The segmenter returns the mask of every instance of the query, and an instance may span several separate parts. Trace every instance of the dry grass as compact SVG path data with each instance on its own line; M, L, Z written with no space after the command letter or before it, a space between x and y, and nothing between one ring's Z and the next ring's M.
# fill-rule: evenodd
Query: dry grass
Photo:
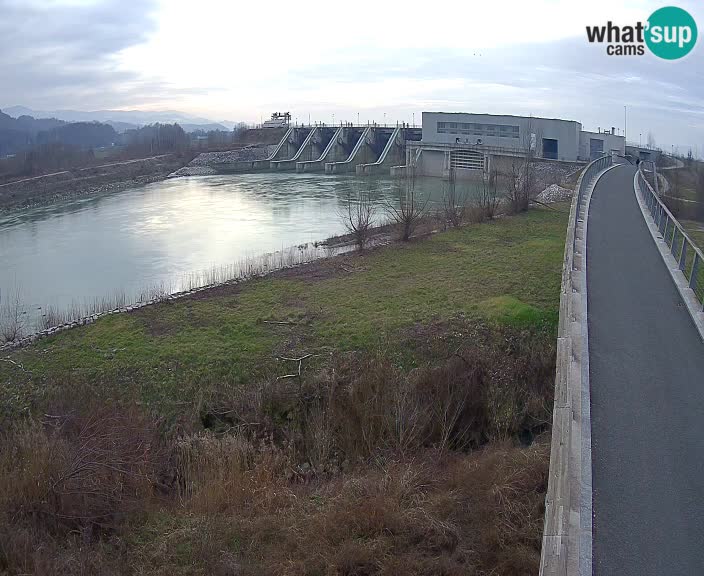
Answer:
M239 503L214 515L211 508L192 508L166 520L160 517L145 526L141 546L136 549L134 563L146 574L226 574L309 575L488 574L517 575L537 573L549 446L546 438L526 449L499 444L467 456L424 451L411 459L387 459L324 482L290 483L286 486L254 481L246 492L249 505Z
M115 404L75 403L69 408L63 403L56 404L57 413L46 414L39 420L32 419L19 422L4 432L0 448L0 574L29 573L39 574L74 573L107 573L114 551L107 541L150 508L164 492L162 480L167 470L166 454L155 424L135 407L122 408Z
M15 518L32 518L55 533L81 532L85 539L92 540L101 531L110 531L124 517L143 505L158 484L158 475L163 464L159 438L152 424L134 408L120 411L110 406L101 406L82 414L45 415L43 421L22 422L6 433L0 453L0 483L0 508Z
M159 433L159 423L135 405L93 400L82 390L60 401L48 400L42 419L23 421L4 433L0 459L0 573L71 574L380 574L525 574L537 571L550 445L544 435L527 447L518 440L546 429L551 399L552 352L543 336L502 333L470 339L445 358L404 373L382 354L340 353L308 378L269 381L212 399L201 409L205 430L174 429ZM437 359L434 343L424 353Z

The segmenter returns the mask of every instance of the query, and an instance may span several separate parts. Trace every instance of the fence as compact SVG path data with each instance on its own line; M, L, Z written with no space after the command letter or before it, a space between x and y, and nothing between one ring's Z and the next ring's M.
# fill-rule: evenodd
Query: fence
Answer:
M638 179L640 194L671 253L695 295L700 305L704 306L704 256L701 251L691 239L680 224L660 198L647 179L641 162L638 173Z
M586 309L586 272L585 268L586 218L580 217L589 192L597 175L613 163L610 155L595 160L586 167L579 179L571 207L566 237L561 289L556 362L556 376L549 477L540 568L540 576L576 576L591 574L591 476L588 359L588 341Z
M595 160L588 165L584 171L579 181L577 190L578 194L576 207L575 222L581 221L580 216L584 197L594 179L601 171L613 164L612 156L610 154L601 157ZM577 234L573 234L573 255L576 250ZM573 270L574 268L574 258L573 260Z

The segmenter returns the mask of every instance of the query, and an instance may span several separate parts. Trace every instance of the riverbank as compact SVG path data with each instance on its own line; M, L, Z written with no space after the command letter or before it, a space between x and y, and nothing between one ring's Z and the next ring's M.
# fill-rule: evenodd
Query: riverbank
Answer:
M95 324L63 332L1 357L0 366L1 426L9 432L0 449L0 530L4 570L34 572L40 564L47 573L179 574L206 573L277 574L287 565L292 573L482 573L521 574L537 572L548 466L556 331L567 206L556 204L556 210L542 209L355 254L347 254L98 320ZM74 462L90 462L72 475Z
M118 162L84 168L78 168L44 176L34 177L0 184L0 211L18 210L77 197L118 192L164 179L171 173L184 165L188 158L171 154L167 154L148 158Z

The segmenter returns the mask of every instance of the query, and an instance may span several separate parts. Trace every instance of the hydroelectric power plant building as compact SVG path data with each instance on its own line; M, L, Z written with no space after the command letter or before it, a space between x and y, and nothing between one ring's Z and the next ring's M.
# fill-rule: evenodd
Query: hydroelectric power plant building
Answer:
M583 130L581 123L569 120L501 115L436 112L423 112L422 117L422 137L420 142L409 145L407 151L407 164L415 167L417 175L447 177L452 169L458 177L470 177L478 171L487 170L493 158L523 156L529 152L540 159L568 162L587 162L606 153L614 152L623 155L625 151L625 136L615 134L615 130L591 132Z

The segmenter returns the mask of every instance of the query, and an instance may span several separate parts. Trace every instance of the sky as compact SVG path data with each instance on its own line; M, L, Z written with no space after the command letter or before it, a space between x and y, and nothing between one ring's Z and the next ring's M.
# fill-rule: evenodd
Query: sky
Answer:
M678 61L666 61L647 53L643 56L607 56L605 46L587 43L585 27L611 21L622 26L644 21L666 2L595 0L580 2L549 0L476 2L447 0L441 3L408 1L356 0L348 5L335 1L105 0L0 0L0 108L19 105L42 110L70 109L177 110L213 120L259 122L275 111L290 111L295 121L335 121L420 122L421 111L454 111L558 117L580 121L589 130L614 126L623 132L625 107L628 140L646 142L649 131L662 149L692 147L704 157L704 39L700 38L692 53ZM687 10L698 24L700 36L704 33L704 1L679 0L675 5Z

